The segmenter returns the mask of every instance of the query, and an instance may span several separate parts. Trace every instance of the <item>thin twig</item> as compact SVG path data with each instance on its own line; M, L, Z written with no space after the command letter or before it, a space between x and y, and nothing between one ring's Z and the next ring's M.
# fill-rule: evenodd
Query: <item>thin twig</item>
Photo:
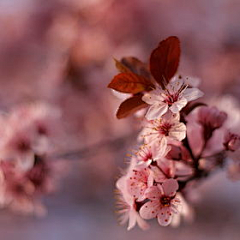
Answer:
M58 159L62 159L77 160L84 157L91 157L92 155L96 155L103 147L107 146L113 148L114 152L115 151L121 148L126 144L126 140L128 140L136 136L138 132L135 131L127 135L113 139L104 140L89 146L85 147L81 149L71 150L63 153L57 154L53 154L51 157L51 159L57 160Z

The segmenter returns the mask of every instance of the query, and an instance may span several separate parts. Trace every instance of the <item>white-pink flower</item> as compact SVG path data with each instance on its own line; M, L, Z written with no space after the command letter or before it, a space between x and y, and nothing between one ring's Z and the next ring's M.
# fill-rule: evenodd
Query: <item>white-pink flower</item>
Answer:
M145 168L143 169L132 169L127 175L127 190L131 196L133 196L136 201L142 201L146 198L145 196L145 192L148 188L149 187L153 185L153 176L151 171L149 168Z
M31 104L21 105L13 109L10 113L5 115L1 114L0 117L1 126L0 129L1 140L0 145L0 155L2 159L15 161L16 160L21 164L23 169L29 169L33 166L34 158L35 154L40 155L45 154L52 151L53 145L51 144L53 137L56 128L56 124L59 122L60 112L56 109L48 105L41 103Z
M23 169L21 165L17 160L13 161L0 160L0 207L10 209L19 212L23 214L33 214L40 217L45 215L47 211L43 204L41 202L41 197L45 194L52 193L55 189L57 181L60 175L62 177L66 171L67 167L63 162L59 161L55 162L48 158L37 156L35 156L33 166L29 169Z
M145 230L149 228L149 226L146 222L146 221L142 219L137 211L137 206L134 197L130 195L127 189L127 176L123 176L117 181L116 186L119 191L118 199L117 203L119 208L118 212L120 215L120 224L125 224L128 220L128 228L126 229L130 230L137 224L141 229Z
M167 155L167 154L170 150L170 146L169 146L163 142L165 141L161 141L158 143L154 142L150 144L143 144L140 148L136 154L138 162L137 164L138 166L147 167L153 162L159 160Z
M186 136L186 127L184 123L179 122L179 114L173 114L169 112L162 116L163 117L159 119L152 120L148 122L140 134L140 138L141 136L143 138L145 143L151 143L156 141L163 146L167 144L167 140L173 140L182 141Z
M157 217L159 224L163 226L166 226L170 224L174 214L178 214L180 209L181 204L180 200L176 197L176 192L179 186L177 181L173 179L167 179L162 185L158 184L157 186L151 186L146 193L146 197L150 200L142 206L140 210L140 216L144 219L151 219Z
M0 168L1 173L0 190L0 203L1 207L7 207L10 209L23 214L35 214L38 216L42 216L46 214L46 209L39 200L40 195L45 191L46 183L47 178L45 178L44 173L47 177L47 171L44 172L40 170L42 174L34 174L34 172L38 167L32 169L26 172L22 171L22 169L18 168L17 164L10 161L1 161Z
M188 102L196 99L203 96L203 92L197 88L193 87L190 88L186 81L177 77L174 77L166 87L166 89L157 88L149 93L145 93L142 100L148 104L151 105L146 114L146 118L149 120L153 120L159 118L163 115L169 110L173 113L178 113L182 108L186 106Z

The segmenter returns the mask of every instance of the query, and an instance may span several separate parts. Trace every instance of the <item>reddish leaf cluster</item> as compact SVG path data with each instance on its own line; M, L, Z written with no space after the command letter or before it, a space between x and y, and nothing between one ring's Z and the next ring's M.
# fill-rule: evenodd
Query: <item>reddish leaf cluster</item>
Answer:
M137 111L148 106L142 99L144 92L148 92L155 89L156 84L160 85L162 89L164 89L176 72L179 64L180 54L180 42L178 38L174 36L172 36L160 42L157 48L153 50L150 56L150 62L149 67L145 64L136 58L132 57L124 58L120 61L115 60L116 66L120 73L113 78L108 87L120 92L132 94L132 96L123 102L121 104L117 112L117 118L119 119L124 118Z

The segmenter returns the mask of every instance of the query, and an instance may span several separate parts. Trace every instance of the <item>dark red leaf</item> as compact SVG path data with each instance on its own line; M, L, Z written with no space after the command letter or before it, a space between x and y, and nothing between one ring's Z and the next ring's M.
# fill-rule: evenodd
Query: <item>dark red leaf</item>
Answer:
M154 50L153 51L150 57L150 69L151 73L155 79L160 85L163 89L164 89L166 85L175 74L177 70L179 64L180 54L180 42L178 38L174 36L172 36L160 42L158 47Z
M139 110L148 106L143 100L142 102L142 94L140 94L127 99L123 102L122 101L121 105L120 105L116 115L118 119L121 119L126 117L134 113Z
M145 91L150 91L155 88L155 87L151 81L143 77L133 73L119 73L121 74L116 75L113 80L112 80L108 86L108 87L120 92L126 93L130 93L135 94Z

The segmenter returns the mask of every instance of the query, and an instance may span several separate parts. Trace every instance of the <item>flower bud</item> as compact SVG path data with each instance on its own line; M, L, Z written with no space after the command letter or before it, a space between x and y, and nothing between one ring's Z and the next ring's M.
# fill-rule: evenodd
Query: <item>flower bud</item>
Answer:
M240 147L240 136L236 134L234 134L230 132L228 132L225 137L225 140L224 145L226 150L229 151L235 151L239 149Z

